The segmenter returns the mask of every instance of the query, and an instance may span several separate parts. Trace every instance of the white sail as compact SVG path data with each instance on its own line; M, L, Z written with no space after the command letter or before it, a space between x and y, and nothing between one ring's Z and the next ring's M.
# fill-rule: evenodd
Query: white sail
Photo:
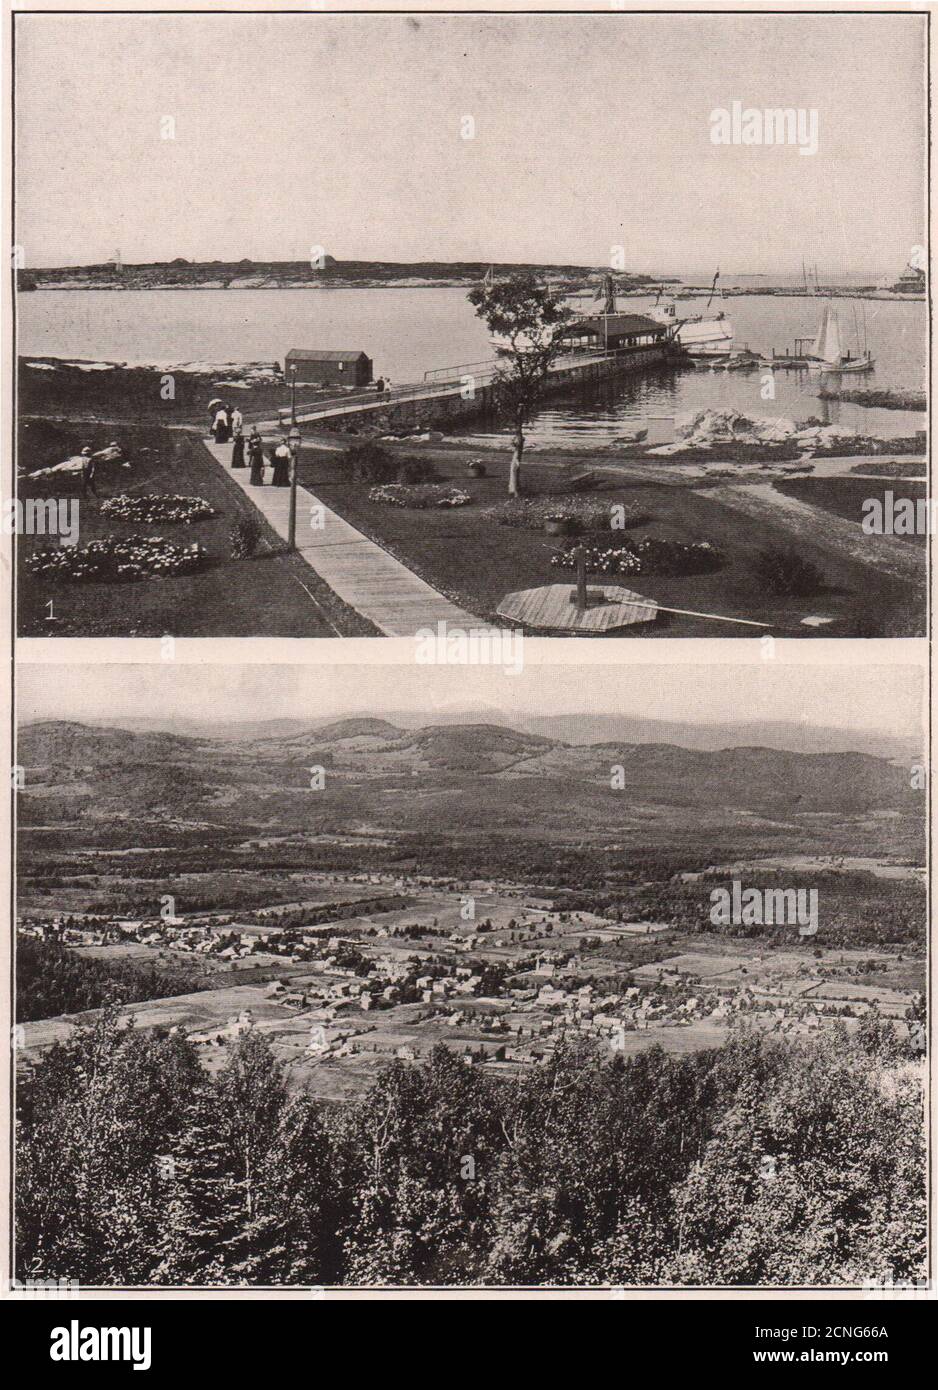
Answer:
M840 335L839 318L828 303L824 308L813 350L813 356L822 362L839 364L844 356Z

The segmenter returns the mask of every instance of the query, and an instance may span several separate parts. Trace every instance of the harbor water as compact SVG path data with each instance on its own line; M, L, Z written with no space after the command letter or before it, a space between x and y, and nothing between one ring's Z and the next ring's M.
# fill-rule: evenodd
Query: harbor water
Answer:
M222 363L282 360L291 346L363 350L373 359L375 374L389 376L395 385L421 381L425 371L487 361L494 357L486 331L467 302L465 289L410 287L272 290L48 290L18 295L17 340L19 354L138 364ZM551 403L539 413L530 430L531 441L569 445L611 440L640 426L651 415L684 415L707 408L728 408L752 415L804 420L810 416L882 436L909 434L924 427L924 414L819 401L820 377L806 372L777 371L770 386L761 370L743 373L697 367L651 371L622 379L590 394ZM836 299L844 344L853 352L865 334L876 362L872 373L824 380L850 388L924 390L927 354L927 305L923 302ZM791 348L796 337L814 336L823 300L810 295L782 296L753 294L728 297L720 306L734 322L736 350L746 346L765 356ZM706 299L679 300L678 316L705 312ZM653 304L651 297L622 299L620 309L640 313Z

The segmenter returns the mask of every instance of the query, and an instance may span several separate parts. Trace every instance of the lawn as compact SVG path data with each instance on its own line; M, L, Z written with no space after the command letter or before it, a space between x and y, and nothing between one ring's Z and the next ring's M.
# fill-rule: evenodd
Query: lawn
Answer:
M17 598L18 633L22 636L269 636L306 637L374 634L374 628L338 598L300 557L285 554L282 541L263 522L260 545L254 557L232 559L229 530L237 518L259 515L194 434L152 426L76 425L31 418L20 424L18 463L25 472L60 461L88 444L96 450L117 438L130 453L131 469L105 465L94 480L100 496L83 499L74 474L20 480L19 498L79 498L79 545L108 536L154 535L184 546L197 542L209 553L204 567L196 573L128 582L53 583L47 578L34 578L25 569L26 558L34 551L58 547L58 538L28 534L17 538L18 589ZM195 523L131 523L102 515L101 502L125 491L131 495L176 494L204 498L215 514Z
M671 577L642 575L613 580L667 606L766 622L776 631L791 631L799 635L850 635L867 627L871 615L885 633L911 633L918 620L912 587L831 550L820 533L816 540L798 540L798 552L818 565L826 579L821 594L801 599L779 598L762 590L752 569L758 552L769 545L785 545L792 539L782 520L754 524L734 510L688 483L635 480L635 465L630 463L628 478L609 470L603 497L646 512L650 520L629 529L627 536L710 542L724 555L724 565L714 573ZM484 513L507 496L508 455L486 455L486 478L467 477L467 452L440 449L430 451L442 480L462 486L473 497L470 506L441 510L408 510L369 501L369 485L351 481L336 451L304 449L299 469L302 483L356 527L379 542L438 589L481 618L490 618L502 597L510 591L562 581L571 574L550 566L551 555L563 542L544 533L499 525ZM635 636L758 636L758 629L685 616L662 615L657 622L629 629ZM528 492L563 491L565 473L551 464L545 450L524 467L524 485ZM817 613L834 619L818 630L801 626L801 620ZM580 455L577 467L588 467L591 460ZM608 469L608 460L597 460L595 466Z
M774 487L782 493L859 524L870 509L864 510L864 503L872 498L878 500L888 515L889 509L884 502L886 492L891 493L895 503L902 499L909 499L914 503L926 497L926 483L897 480L893 483L885 483L872 478L851 477L812 477L782 480L774 483ZM928 537L925 533L898 537L914 544L925 545Z

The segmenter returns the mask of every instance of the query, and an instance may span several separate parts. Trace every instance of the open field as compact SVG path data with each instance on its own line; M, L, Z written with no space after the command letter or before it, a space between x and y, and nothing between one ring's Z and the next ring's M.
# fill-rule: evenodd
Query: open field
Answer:
M361 885L318 886L301 873L253 871L249 852L242 857L241 866L170 873L158 866L137 872L126 864L114 866L94 854L51 871L46 853L33 854L27 849L21 862L18 901L22 910L41 910L51 894L65 913L122 912L129 916L156 912L165 895L172 896L180 912L243 914L250 918L255 909L264 909L264 919L272 926L280 913L299 907L314 909L322 904L356 900L369 895Z

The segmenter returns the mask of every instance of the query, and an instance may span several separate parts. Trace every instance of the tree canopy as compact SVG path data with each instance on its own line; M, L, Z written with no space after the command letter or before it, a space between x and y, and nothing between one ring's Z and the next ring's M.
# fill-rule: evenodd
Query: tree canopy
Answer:
M232 1043L221 1069L206 1071L184 1037L140 1032L110 1012L49 1052L18 1086L17 1277L76 1279L87 1284L652 1284L805 1285L854 1283L889 1272L895 1280L919 1278L925 1251L926 1198L921 1066L889 1025L873 1022L851 1035L839 1025L815 1040L780 1040L740 1032L721 1048L675 1057L653 1047L627 1059L569 1047L514 1081L490 1077L439 1045L422 1064L391 1063L366 1092L345 1104L325 1103L290 1088L263 1035L252 1029Z

